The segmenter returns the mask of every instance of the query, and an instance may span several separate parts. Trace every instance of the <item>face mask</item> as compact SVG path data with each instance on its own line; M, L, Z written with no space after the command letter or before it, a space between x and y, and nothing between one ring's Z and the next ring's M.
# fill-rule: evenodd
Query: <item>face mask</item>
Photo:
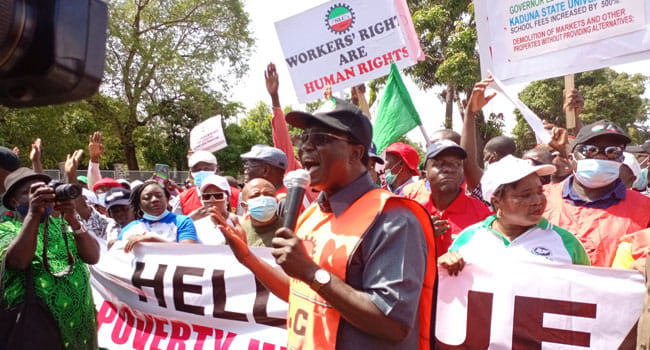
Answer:
M397 172L399 173L393 174L392 172L392 168L393 170L395 166L400 165L398 164L400 163L396 164L391 168L386 170L385 175L386 182L389 186L393 186L392 185L401 171L401 170Z
M161 215L155 216L147 213L143 213L143 218L148 220L151 221L159 221L170 213L169 210L166 209Z
M638 178L636 180L633 185L633 188L640 191L645 191L648 185L648 168L644 168L646 169L642 169L640 173Z
M577 167L575 174L576 179L583 185L588 188L594 189L606 186L614 182L619 176L619 170L621 163L609 160L592 159L577 160Z
M106 193L102 193L97 195L99 204L103 207L106 207L105 198L106 200Z
M260 196L251 199L247 201L248 207L248 211L252 218L260 222L265 222L270 220L275 214L277 207L277 202L276 198L268 196Z
M27 215L29 210L29 206L23 204L19 204L16 209L23 217ZM51 207L47 207L43 215L45 218L45 216L49 216L53 211L53 208Z
M197 172L192 172L192 177L194 180L195 185L200 188L202 183L206 177L211 176L209 175L213 175L216 173L213 171L199 171Z

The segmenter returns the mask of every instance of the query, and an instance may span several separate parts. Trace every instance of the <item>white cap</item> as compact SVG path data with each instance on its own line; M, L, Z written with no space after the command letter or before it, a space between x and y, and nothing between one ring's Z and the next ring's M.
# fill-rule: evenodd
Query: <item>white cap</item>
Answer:
M628 166L631 170L635 177L638 179L641 172L641 170L640 165L636 158L633 154L627 152L623 152L624 156L623 164Z
M225 192L227 192L230 197L231 192L230 191L230 186L226 178L218 175L210 175L204 179L199 190L202 193L207 186L212 185L217 187Z
M125 185L130 186L130 182L127 180L123 178L122 178L115 180L121 184Z
M85 197L87 203L93 205L98 205L99 203L98 199L95 193L85 188L82 188L82 196Z
M490 202L492 196L499 186L515 182L535 172L540 176L552 175L556 170L555 165L546 164L537 166L533 165L532 161L522 159L509 155L490 165L486 172L482 176L481 181L482 195L484 200Z
M188 165L190 168L201 162L217 165L217 160L213 153L206 151L197 151L192 154L188 160Z
M135 180L130 183L131 190L135 190L135 188L141 185L143 185L144 182L138 179Z

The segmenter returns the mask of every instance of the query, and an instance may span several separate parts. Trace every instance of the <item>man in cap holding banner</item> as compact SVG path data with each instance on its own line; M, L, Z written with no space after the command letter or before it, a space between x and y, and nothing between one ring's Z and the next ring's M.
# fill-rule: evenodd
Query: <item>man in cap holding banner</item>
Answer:
M275 269L250 253L245 244L245 234L239 225L229 226L222 222L224 232L234 253L272 292L289 302L288 328L290 349L430 349L433 339L432 313L435 308L433 290L436 274L433 229L427 211L413 201L401 198L376 187L366 169L372 133L370 121L357 107L336 98L333 110L313 114L294 112L287 114L287 122L306 131L300 137L300 153L303 166L310 174L312 188L322 191L317 200L299 218L295 230L284 228L278 230L273 240L274 256L284 272Z
M637 192L626 188L624 183L619 179L619 172L624 157L623 150L631 140L619 126L607 120L601 120L581 128L572 147L571 161L574 174L561 183L547 185L544 189L548 202L544 215L550 222L566 229L575 234L582 242L589 255L592 265L609 267L613 262L619 240L623 235L631 233L647 228L650 223L650 199Z

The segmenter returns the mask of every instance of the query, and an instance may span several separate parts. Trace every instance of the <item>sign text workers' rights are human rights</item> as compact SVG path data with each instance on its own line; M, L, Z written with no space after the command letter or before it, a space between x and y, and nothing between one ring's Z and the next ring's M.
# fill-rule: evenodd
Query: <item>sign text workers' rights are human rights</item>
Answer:
M388 74L390 70L390 63L395 62L399 68L406 68L425 58L420 47L405 0L350 0L348 1L331 1L289 18L276 22L276 28L299 102L304 103L321 97L326 85L331 85L334 92Z

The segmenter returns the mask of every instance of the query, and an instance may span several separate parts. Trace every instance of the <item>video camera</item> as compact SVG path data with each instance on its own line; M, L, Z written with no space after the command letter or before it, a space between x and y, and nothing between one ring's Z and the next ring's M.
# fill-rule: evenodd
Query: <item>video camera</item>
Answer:
M0 104L11 107L41 106L73 101L90 97L97 91L103 75L107 35L108 11L106 3L101 0L0 0Z

